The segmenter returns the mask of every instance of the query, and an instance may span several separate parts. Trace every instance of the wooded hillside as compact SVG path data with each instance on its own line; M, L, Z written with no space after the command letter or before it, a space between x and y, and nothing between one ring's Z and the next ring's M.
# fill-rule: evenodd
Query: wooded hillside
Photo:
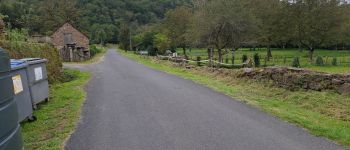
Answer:
M119 28L122 24L128 24L128 26L139 26L157 22L164 17L165 12L169 9L174 8L178 5L187 4L187 0L0 0L0 14L4 15L4 20L8 23L11 28L26 28L32 34L50 35L60 26L66 22L70 22L91 37L92 42L98 42L102 41L107 42L118 42Z

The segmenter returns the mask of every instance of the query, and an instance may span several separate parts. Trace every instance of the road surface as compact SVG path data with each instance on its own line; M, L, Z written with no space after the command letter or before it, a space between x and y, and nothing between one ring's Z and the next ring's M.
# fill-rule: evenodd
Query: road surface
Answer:
M85 89L88 93L87 99L83 107L82 118L76 130L66 144L65 149L70 150L339 150L343 148L326 139L313 136L301 128L289 124L236 100L205 87L169 74L146 67L120 55L114 50L109 50L101 63L92 65L72 66L93 72L93 78Z

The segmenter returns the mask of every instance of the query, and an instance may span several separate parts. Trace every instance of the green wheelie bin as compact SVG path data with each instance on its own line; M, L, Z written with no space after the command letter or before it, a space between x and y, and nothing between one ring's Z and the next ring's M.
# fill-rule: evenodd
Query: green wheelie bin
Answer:
M14 89L13 85L12 76L9 74L11 69L10 64L10 60L8 54L0 48L0 150L23 150L23 144L21 135L20 131L20 127L18 119L18 115L17 106L14 100Z

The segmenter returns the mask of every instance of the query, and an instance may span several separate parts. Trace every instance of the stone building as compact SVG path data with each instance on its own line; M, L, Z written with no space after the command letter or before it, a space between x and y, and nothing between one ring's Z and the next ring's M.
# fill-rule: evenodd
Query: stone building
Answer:
M76 29L75 27L68 23L66 23L56 31L51 37L51 42L56 48L60 50L60 54L63 60L66 61L72 61L76 62L79 61L83 61L89 59L90 57L89 40L87 36Z

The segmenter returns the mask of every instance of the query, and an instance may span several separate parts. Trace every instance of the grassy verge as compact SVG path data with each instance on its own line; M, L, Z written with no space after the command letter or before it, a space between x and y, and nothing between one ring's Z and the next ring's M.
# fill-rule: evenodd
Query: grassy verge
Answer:
M76 125L81 111L81 107L86 95L83 90L83 86L87 83L90 77L88 73L72 70L65 70L65 73L74 79L68 82L52 85L51 90L50 101L39 106L39 110L35 111L34 114L38 119L37 121L30 123L26 123L22 124L22 133L25 145L25 150L59 150L63 149L64 142L70 135L74 129Z
M190 70L177 67L166 61L158 62L148 58L138 56L132 53L126 53L123 51L118 51L123 55L152 68L164 71L184 78L209 87L215 90L237 99L241 100L262 110L299 126L308 129L313 134L317 136L323 136L335 141L340 144L347 146L350 150L350 97L348 96L340 95L330 91L323 92L311 91L294 91L294 92L279 88L274 87L266 83L262 83L246 80L234 78L227 76L223 76L200 69L194 69Z

